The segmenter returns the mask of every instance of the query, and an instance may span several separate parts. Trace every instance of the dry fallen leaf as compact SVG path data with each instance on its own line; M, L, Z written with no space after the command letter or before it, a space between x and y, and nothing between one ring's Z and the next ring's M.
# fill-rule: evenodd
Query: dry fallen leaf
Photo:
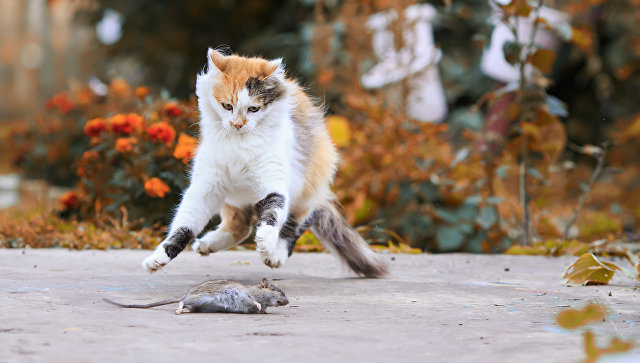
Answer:
M560 312L557 316L557 322L563 329L575 329L596 321L600 321L606 316L606 310L601 305L595 304L590 304L581 309L571 309Z
M590 285L601 284L608 284L614 275L616 271L621 269L613 264L599 260L596 256L591 253L585 253L565 270L563 276L566 279L564 283L568 286Z

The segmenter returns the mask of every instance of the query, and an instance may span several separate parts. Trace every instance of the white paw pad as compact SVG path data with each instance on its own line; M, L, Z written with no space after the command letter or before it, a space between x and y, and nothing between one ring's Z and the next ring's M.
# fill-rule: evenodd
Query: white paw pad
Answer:
M162 246L159 246L152 254L143 260L142 265L145 270L149 272L154 272L160 269L165 265L171 260L167 254Z

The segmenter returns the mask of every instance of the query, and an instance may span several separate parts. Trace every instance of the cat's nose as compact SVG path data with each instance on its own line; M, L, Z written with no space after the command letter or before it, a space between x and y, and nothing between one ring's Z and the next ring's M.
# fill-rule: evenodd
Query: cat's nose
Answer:
M237 129L239 129L243 127L243 125L241 124L235 124L234 122L233 126Z

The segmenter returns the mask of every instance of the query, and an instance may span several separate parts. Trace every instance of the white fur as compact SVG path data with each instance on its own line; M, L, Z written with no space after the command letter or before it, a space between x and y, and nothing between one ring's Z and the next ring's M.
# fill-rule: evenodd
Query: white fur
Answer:
M226 249L234 245L236 242L231 233L219 230L215 230L207 233L203 236L195 241L192 245L192 249L197 252L204 256L213 253Z
M304 183L302 169L295 157L296 142L291 114L294 103L290 84L284 80L284 70L280 60L274 60L279 66L270 77L278 77L285 89L285 96L257 112L248 113L247 108L253 105L246 89L239 91L237 104L232 111L225 109L213 96L214 83L220 71L212 64L210 54L208 71L197 76L196 94L199 102L201 139L194 158L190 185L184 194L170 227L168 237L176 228L187 227L197 235L201 232L212 216L219 213L224 203L238 207L253 205L271 193L279 193L285 197L285 207L277 212L277 226L258 225L256 232L256 243L264 261L277 261L279 266L287 258L282 256L282 247L278 248L278 234L288 215L290 201L295 199L301 194ZM165 265L169 260L164 249L165 240L143 263L145 270L154 271ZM209 240L205 236L194 244L198 252L206 254L224 245L228 247L228 238ZM248 123L238 130L232 125L244 114Z

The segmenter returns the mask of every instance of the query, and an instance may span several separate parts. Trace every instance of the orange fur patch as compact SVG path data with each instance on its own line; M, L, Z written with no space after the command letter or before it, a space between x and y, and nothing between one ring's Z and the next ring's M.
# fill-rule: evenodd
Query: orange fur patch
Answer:
M250 233L250 226L252 225L254 216L249 209L242 209L226 204L225 204L221 212L222 220L219 229L222 231L231 233L236 242L240 242L248 237Z
M237 102L237 93L244 88L249 79L255 77L261 80L269 76L277 69L277 65L261 58L248 58L235 55L227 56L223 56L218 53L212 52L211 57L214 64L222 74L218 76L218 81L214 90L214 97L220 102L227 102L233 104Z

